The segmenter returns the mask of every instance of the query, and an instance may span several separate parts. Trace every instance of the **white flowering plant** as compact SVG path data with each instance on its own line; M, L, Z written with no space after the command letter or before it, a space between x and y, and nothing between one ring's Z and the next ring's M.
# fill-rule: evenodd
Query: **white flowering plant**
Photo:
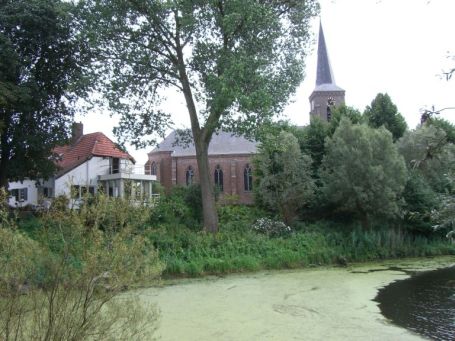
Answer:
M253 230L257 232L265 234L271 237L276 237L288 235L292 232L292 228L284 223L280 221L273 220L268 218L261 218L256 220L252 226Z

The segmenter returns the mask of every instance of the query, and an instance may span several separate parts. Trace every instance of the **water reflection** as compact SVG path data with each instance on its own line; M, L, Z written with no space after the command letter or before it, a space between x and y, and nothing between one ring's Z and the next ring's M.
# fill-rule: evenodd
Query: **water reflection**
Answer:
M379 302L379 306L383 315L395 323L432 339L437 340L455 340L455 267L443 269L416 274L410 278L393 283L380 290L375 300Z

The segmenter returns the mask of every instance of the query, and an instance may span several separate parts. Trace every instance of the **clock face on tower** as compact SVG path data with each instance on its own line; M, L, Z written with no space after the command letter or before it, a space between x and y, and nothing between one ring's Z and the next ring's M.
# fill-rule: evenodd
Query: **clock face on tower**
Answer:
M333 97L329 97L327 102L328 106L333 106L335 103L335 101Z

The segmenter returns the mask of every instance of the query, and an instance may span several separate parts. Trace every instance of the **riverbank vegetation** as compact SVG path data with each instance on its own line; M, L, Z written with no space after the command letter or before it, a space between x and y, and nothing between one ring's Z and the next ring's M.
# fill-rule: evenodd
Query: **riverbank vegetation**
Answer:
M77 209L69 209L64 197L54 199L51 209L26 216L5 206L6 197L2 197L0 240L0 333L2 339L29 338L33 335L40 335L38 339L67 338L83 339L89 335L104 338L121 335L129 339L143 338L142 331L153 331L158 314L153 308L137 304L133 295L123 292L139 285L151 285L160 277L188 277L270 269L311 267L323 265L346 266L350 263L404 257L419 257L455 254L455 246L449 238L453 229L453 175L454 149L444 130L435 125L426 124L413 131L407 131L393 143L393 135L384 128L373 128L362 122L353 123L345 113L352 113L352 109L342 108L334 113L334 121L330 123L315 121L303 129L283 124L269 126L260 131L261 148L255 162L255 206L240 205L235 196L219 193L217 206L221 230L215 234L203 231L200 186L177 187L167 194L162 191L160 201L149 206L132 206L122 199L88 195ZM454 129L444 122L445 129ZM315 143L319 138L324 144Z
M343 106L334 109L329 123L314 119L307 127L299 128L284 124L272 124L259 129L257 137L261 144L255 162L255 206L239 205L235 196L219 193L217 206L221 229L217 234L203 232L201 193L198 185L174 188L170 193L161 192L161 199L153 206L133 207L122 201L109 199L103 196L88 197L79 210L68 210L64 204L55 201L52 210L37 218L19 221L20 231L25 231L27 236L36 241L38 233L58 214L64 215L63 223L76 225L110 238L119 235L122 239L141 238L141 247L155 254L155 261L161 263L164 276L194 276L266 269L291 268L333 264L345 265L351 262L368 261L388 258L429 256L455 254L455 246L451 241L453 221L453 173L455 162L455 148L450 136L454 135L455 128L447 122L433 118L428 122L412 131L397 129L394 135L383 125L378 128L369 125L373 109L365 116L353 108ZM393 117L399 115L393 109L388 120L388 126L394 126ZM379 96L381 101L388 100L388 96ZM385 108L395 108L389 103ZM54 243L48 242L48 248Z
M65 270L77 277L83 273L87 280L94 280L94 277L110 274L108 278L97 278L105 285L111 286L111 272L126 271L114 286L116 294L129 287L133 287L141 283L149 286L160 273L166 277L186 277L274 269L310 267L325 265L345 266L352 262L370 261L391 258L433 256L455 254L455 247L443 234L435 233L428 235L413 232L403 227L376 223L366 230L355 220L338 221L324 220L310 222L296 221L289 227L269 212L256 207L237 205L219 205L218 210L222 229L216 234L202 232L200 216L201 211L193 208L193 196L198 193L198 186L188 188L177 188L169 195L164 197L156 207L132 207L120 200L113 201L101 196L91 200L78 211L59 208L39 217L19 219L19 226L10 232L45 250L47 254L42 257L36 256L31 268L43 268L41 261L48 257L54 258L71 252L71 261ZM28 274L34 281L25 280L17 282L19 292L24 283L36 283L37 287L43 286L47 277L37 270ZM25 257L32 249L19 247L13 249L15 257ZM91 273L79 272L85 268L81 264L92 269ZM97 260L95 265L86 263L89 256L91 261ZM56 270L45 267L46 273ZM3 255L4 259L10 257L10 253ZM106 256L111 262L105 263ZM22 266L24 272L28 267Z
M284 123L263 126L256 135L261 144L255 162L255 206L232 205L236 199L225 195L218 203L221 230L215 236L201 232L200 211L197 207L197 187L176 189L159 204L152 215L147 236L160 253L160 258L166 265L165 276L197 276L205 274L312 266L327 264L345 265L351 262L378 260L387 258L432 256L455 253L455 246L452 241L455 155L455 147L451 138L455 131L455 127L443 120L432 117L414 130L409 130L388 95L379 94L363 114L356 109L344 106L333 108L331 122L315 119L306 127L300 128Z
M97 198L94 203L82 207L79 211L69 210L56 203L55 207L35 218L19 219L7 213L5 192L0 190L0 223L0 340L66 340L105 339L149 339L155 327L158 314L153 306L138 305L134 295L120 295L127 289L144 282L149 284L161 274L162 266L157 253L144 236L137 233L131 224L132 216L127 219L124 210L118 210L119 206L103 197Z

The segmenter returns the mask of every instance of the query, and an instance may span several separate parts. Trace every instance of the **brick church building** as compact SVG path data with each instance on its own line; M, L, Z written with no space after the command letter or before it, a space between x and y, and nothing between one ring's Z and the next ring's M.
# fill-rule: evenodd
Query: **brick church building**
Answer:
M209 166L214 184L220 190L221 199L225 194L238 196L239 203L248 204L253 204L253 170L252 157L257 153L257 143L226 132L220 132L213 136L209 148ZM154 149L148 155L148 160L145 166L146 174L156 175L158 181L168 190L177 185L186 186L198 182L198 170L194 145L182 146L176 144L176 133L172 132ZM331 107L344 103L345 91L336 85L330 65L322 25L320 25L319 32L317 60L317 71L316 86L309 99L311 107L310 117L319 117L324 120L330 121Z
M237 196L239 203L253 204L253 188L252 157L257 153L257 142L250 141L240 136L236 136L226 132L221 132L213 135L209 148L209 165L212 178L222 197L227 194ZM176 133L172 132L154 149L148 155L148 160L145 166L148 174L156 175L157 179L168 191L174 185L187 186L198 182L199 175L194 144L186 146L176 145Z

